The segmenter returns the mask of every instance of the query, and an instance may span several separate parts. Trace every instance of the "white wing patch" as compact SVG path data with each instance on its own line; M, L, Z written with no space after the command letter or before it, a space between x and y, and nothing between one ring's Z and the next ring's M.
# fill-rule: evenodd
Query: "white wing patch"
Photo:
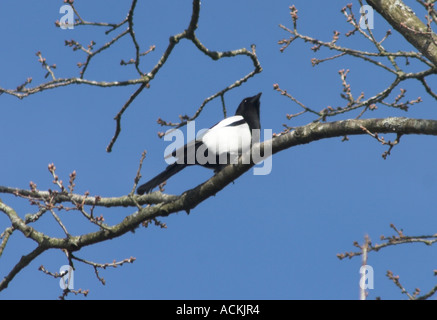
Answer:
M202 138L202 141L206 146L209 151L217 155L228 153L232 155L237 155L250 149L251 141L251 135L249 127L245 122L239 125L232 126L233 123L243 120L243 116L235 116L224 119L205 133Z
M238 156L250 149L252 139L250 129L242 116L238 115L224 119L202 134L198 135L196 139L177 149L175 159L183 163L192 164L198 163L202 165L206 163L215 164L216 156L225 155L229 154L232 160L229 161L234 161L238 160ZM201 141L203 145L200 148L199 153L196 151L195 144ZM204 158L204 152L207 148L210 158ZM174 157L171 153L164 157L166 159ZM239 121L241 124L236 125ZM222 163L220 159L219 163Z

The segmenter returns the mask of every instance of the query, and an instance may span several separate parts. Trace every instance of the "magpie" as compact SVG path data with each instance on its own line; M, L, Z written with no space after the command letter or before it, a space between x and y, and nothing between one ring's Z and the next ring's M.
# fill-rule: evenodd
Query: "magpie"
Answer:
M164 158L174 157L178 160L172 164L168 165L165 170L138 188L136 192L140 195L147 193L186 167L192 165L200 165L207 168L214 169L215 174L230 163L236 163L240 155L251 148L252 141L259 142L259 133L261 128L260 121L260 98L262 93L258 93L257 95L243 99L236 111L235 115L224 119L209 129L199 137L174 151Z

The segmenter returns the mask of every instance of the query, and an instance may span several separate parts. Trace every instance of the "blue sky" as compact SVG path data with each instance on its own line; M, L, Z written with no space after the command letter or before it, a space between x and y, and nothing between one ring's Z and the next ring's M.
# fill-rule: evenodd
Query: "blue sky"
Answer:
M135 257L136 261L118 268L99 271L106 281L105 287L97 280L91 267L75 262L75 289L89 289L91 299L358 299L361 258L339 261L336 253L354 250L353 241L362 242L367 233L376 244L381 235L391 235L390 222L409 235L434 234L437 181L435 137L405 136L386 161L380 155L387 149L369 136L360 136L343 143L339 137L289 149L274 156L272 174L256 177L251 171L187 214L183 212L161 219L169 228L143 227L120 238L82 249L76 256L101 263ZM213 61L184 40L177 46L164 67L124 114L121 134L111 154L104 151L115 130L114 116L136 88L132 87L105 89L80 85L45 91L22 100L3 94L0 98L0 185L27 189L31 180L42 190L55 187L46 165L54 163L62 180L67 181L70 172L77 170L76 192L107 197L126 195L131 190L142 150L148 151L142 170L143 182L165 168L163 153L168 143L158 137L156 132L165 130L155 122L159 117L175 122L180 114L193 115L204 99L252 71L251 59L240 57ZM338 70L351 69L348 79L356 96L363 92L370 97L391 82L391 76L353 58L343 58L311 67L311 57L323 58L334 54L323 50L315 55L308 44L296 42L281 54L277 42L289 35L277 25L292 26L288 7L294 3L299 11L298 27L301 33L329 41L334 29L344 33L351 29L339 10L350 1L269 1L202 1L197 36L208 49L223 51L256 45L263 72L224 96L229 115L243 98L261 92L261 126L280 133L283 123L293 126L304 125L313 120L309 115L288 121L285 114L299 112L299 107L272 89L276 82L301 101L317 110L345 104L339 95L342 88ZM40 50L49 64L57 63L57 77L78 76L76 63L85 59L84 55L64 46L64 40L74 39L85 44L95 40L98 46L110 40L115 34L104 35L105 28L77 27L71 31L54 27L63 1L41 0L37 4L33 1L3 1L0 5L0 24L4 33L0 48L0 87L14 88L32 76L34 86L44 81L44 72L35 55ZM374 268L375 289L369 291L369 298L406 299L385 275L389 269L400 276L401 283L412 292L417 286L425 293L435 284L436 249L419 244L394 247L370 254L368 263ZM149 71L156 63L168 44L168 37L184 30L190 21L191 1L139 1L135 17L136 36L143 50L155 44L157 49L142 60L141 69ZM59 282L37 270L40 265L55 273L67 262L62 252L51 250L36 259L10 283L9 288L0 294L1 299L55 299L60 295ZM94 59L86 74L87 79L113 81L137 77L132 66L120 66L120 59L128 60L134 56L133 44L126 38ZM82 18L90 21L120 22L126 15L131 1L75 1ZM366 117L404 116L435 119L435 103L416 82L406 83L410 100L421 96L424 102L411 108L408 113L381 107ZM22 256L34 248L34 243L15 231L0 261L0 276L4 276ZM166 193L178 194L208 179L213 173L199 166L185 170L167 182ZM77 212L70 211L59 213L72 235L96 230ZM220 99L208 104L196 122L197 129L211 126L223 117ZM23 216L36 210L25 201L2 194L1 199ZM134 209L97 210L108 223L118 223ZM35 226L52 236L64 236L59 227L48 214ZM395 31L385 45L388 50L413 50ZM346 40L343 35L338 43L360 49L371 47L358 35ZM389 27L376 13L374 32L380 39ZM0 231L11 225L6 216L0 214ZM357 113L342 117L356 117Z

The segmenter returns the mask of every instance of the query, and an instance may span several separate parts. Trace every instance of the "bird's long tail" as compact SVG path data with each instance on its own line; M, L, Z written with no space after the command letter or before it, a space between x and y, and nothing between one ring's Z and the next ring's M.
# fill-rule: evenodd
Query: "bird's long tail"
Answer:
M170 165L162 172L144 184L139 187L138 186L137 192L140 196L141 195L145 193L148 193L154 188L164 182L187 166L186 164L181 164L175 163Z

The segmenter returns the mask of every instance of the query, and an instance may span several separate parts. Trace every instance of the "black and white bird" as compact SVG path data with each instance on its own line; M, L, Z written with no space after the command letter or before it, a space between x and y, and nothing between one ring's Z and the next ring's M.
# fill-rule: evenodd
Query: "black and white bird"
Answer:
M206 131L204 134L168 155L164 158L175 157L176 162L167 166L165 170L138 188L137 193L141 195L149 192L186 167L192 165L200 165L214 170L216 173L228 164L236 162L241 154L251 149L252 141L258 142L261 127L260 122L260 102L261 92L256 95L243 99L236 111L235 115L224 119Z

